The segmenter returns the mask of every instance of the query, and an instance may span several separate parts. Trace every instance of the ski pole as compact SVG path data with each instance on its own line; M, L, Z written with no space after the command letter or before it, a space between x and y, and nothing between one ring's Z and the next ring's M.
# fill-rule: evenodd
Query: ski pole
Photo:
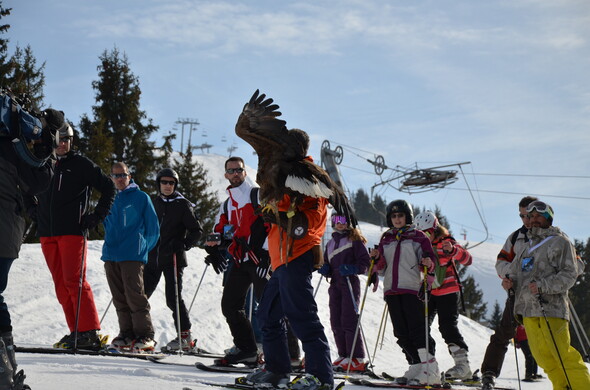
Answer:
M383 344L383 340L385 332L384 322L387 316L387 303L385 303L384 308L378 333L376 340L374 351L372 357L372 361L374 361L376 355L377 347L379 344L379 340L381 337L381 348Z
M537 298L544 318L552 340L553 344L555 348L562 368L564 372L565 377L568 384L568 390L573 390L564 364L553 333L544 308L544 303L546 303L539 290ZM530 283L536 283L534 280Z
M253 308L253 294L254 296L253 288L253 284L251 284L248 290L249 298L249 303L248 318L250 322L252 322Z
M323 275L321 275L319 280L314 291L314 292L313 296L315 300L315 298L319 290L319 287L322 281L323 277Z
M428 269L425 265L423 268L423 276L424 298L425 324L425 332L426 366L426 373L427 371L426 380L426 387L429 388L430 386L430 374L429 367L430 363L429 352L429 323L428 300L428 283L427 279L428 275Z
M209 266L209 264L206 264L206 266L203 272L192 300L188 310L188 312L189 314L191 310L195 301L196 297L201 285L206 272Z
M371 259L367 275L367 281L365 285L365 288L362 301L359 310L358 318L358 322L360 325L362 316L364 309L364 305L370 283L371 277L375 262L375 258L371 256ZM355 332L352 345L354 350L358 336L360 327L357 325ZM347 377L349 371L347 369ZM349 366L350 369L350 363Z
M100 320L100 324L102 324L103 321L113 301L113 298L111 298L109 304L108 303L107 307L104 312L103 315Z
M363 330L362 325L359 319L359 314L358 307L356 302L352 285L350 279L350 275L347 275L346 278L351 298L353 305L354 310L357 315L357 326L360 330L361 335L361 339L364 343L364 346L366 350L367 356L369 363L368 367L373 367L372 361L370 355L368 348L367 341ZM349 375L350 370L351 366L350 361L351 363L353 357L356 345L356 338L355 338L352 345L350 354L349 359L349 364L347 370L347 375Z
M518 384L519 384L519 390L521 390L521 379L518 360L516 344L516 331L514 334L513 341L515 356L516 367ZM507 290L508 291L508 295L509 301L515 302L515 293L512 287ZM505 274L506 278L509 279L509 274Z
M22 243L24 243L31 231L34 225L36 224L35 221L32 221L28 226L28 227L25 232L22 239Z
M176 311L177 329L179 348L179 355L182 355L183 350L182 347L181 329L180 316L180 310L178 281L178 277L177 258L176 253L173 253L173 259L174 277L175 289Z
M78 288L78 292L76 313L75 317L74 340L74 355L77 351L78 339L79 332L78 331L79 317L81 305L81 299L84 277L85 256L86 252L87 242L87 237L88 231L84 229L83 234L83 243L81 259L80 270L79 269L80 274Z

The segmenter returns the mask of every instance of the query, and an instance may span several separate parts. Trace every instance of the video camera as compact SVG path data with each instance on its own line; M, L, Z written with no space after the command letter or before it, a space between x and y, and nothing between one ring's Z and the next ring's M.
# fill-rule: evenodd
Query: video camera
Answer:
M44 165L57 146L58 137L56 134L65 124L63 112L52 109L48 109L42 112L38 110L30 108L31 100L25 95L15 96L10 89L0 87L0 138L9 137L18 156L29 165L35 167L40 167ZM34 155L27 145L32 141L35 142Z

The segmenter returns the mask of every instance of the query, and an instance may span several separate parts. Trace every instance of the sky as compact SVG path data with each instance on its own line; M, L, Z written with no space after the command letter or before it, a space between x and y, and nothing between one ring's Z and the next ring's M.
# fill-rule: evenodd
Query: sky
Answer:
M198 384L198 380L222 383L231 383L239 374L214 374L197 371L193 365L197 360L211 365L212 360L187 356L167 358L187 366L164 366L141 360L99 356L43 355L17 352L16 357L20 369L24 370L27 377L26 383L33 389L54 390L78 390L82 388L95 390L178 389L211 390L210 386ZM62 311L54 292L51 276L45 263L39 244L24 244L19 257L12 266L7 289L3 295L11 313L14 339L16 346L50 346L68 332ZM184 271L183 281L184 289L183 298L189 307L193 334L201 348L218 353L231 346L232 339L220 307L222 289L220 276L205 268L204 259L206 252L198 247L187 252L188 266ZM386 372L392 375L400 375L407 369L401 349L396 345L389 319L385 325L383 342L377 343L384 305L382 283L376 292L368 291L363 307L362 324L376 373ZM87 259L87 279L93 290L98 313L101 319L101 333L112 337L118 333L117 318L113 307L107 307L111 298L101 259L102 241L90 241ZM490 307L496 299L503 305L505 295L494 272L495 256L500 249L500 244L484 243L471 251L474 261L468 270L484 288L484 298ZM176 336L171 312L166 306L163 280L150 299L150 311L158 346L164 345ZM466 342L470 346L469 357L472 370L477 369L481 364L491 330L460 315L459 328ZM312 284L317 290L318 313L327 333L333 357L336 350L329 323L328 292L329 284L314 272ZM506 355L502 373L496 385L519 389L515 350L511 347ZM435 324L431 333L437 344L436 357L441 370L446 370L454 363ZM371 244L380 238L380 228L362 223L361 228ZM548 390L552 388L548 379L535 383L521 383L521 390ZM524 375L524 357L519 350L517 354L520 375ZM366 282L365 276L361 276L361 284ZM360 386L358 390L368 390ZM346 386L352 390L357 387Z
M257 88L279 103L288 127L305 129L313 141L309 152L319 164L321 144L328 140L332 149L340 145L344 151L340 168L347 191L372 190L388 202L400 197L428 210L438 205L450 221L453 234L474 243L486 239L499 244L520 225L516 204L526 194L536 194L555 208L555 224L573 238L585 240L590 236L588 229L590 121L590 3L584 0L530 0L481 2L437 0L417 1L340 0L336 1L152 1L27 0L3 2L3 6L12 8L12 15L1 22L9 23L9 52L18 46L30 45L39 63L45 62L45 105L62 109L74 124L95 105L92 82L98 79L99 56L116 48L125 54L142 90L141 107L160 130L153 139L159 144L168 132L177 132L176 150L181 147L181 118L200 122L191 136L191 145L211 144L210 153L227 156L229 146L253 168L258 164L250 146L235 136L233 130L242 106ZM443 168L457 171L458 181L436 191L414 194L398 191L400 181L394 180L383 186L377 184L416 169L466 162L471 164ZM371 162L381 155L388 167L380 178ZM183 148L188 145L189 131L185 125Z

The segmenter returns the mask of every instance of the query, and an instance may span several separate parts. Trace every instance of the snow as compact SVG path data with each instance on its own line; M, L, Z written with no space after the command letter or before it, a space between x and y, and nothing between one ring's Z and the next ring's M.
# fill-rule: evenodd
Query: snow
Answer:
M53 355L17 353L18 369L24 369L27 376L26 382L34 390L125 389L211 389L197 381L231 382L240 374L220 374L198 371L192 364L197 361L212 363L211 359L186 356L171 358L188 366L160 365L147 361L117 357L72 355ZM51 277L38 244L24 244L20 256L12 266L5 298L12 316L15 345L51 345L68 332L63 314L54 292ZM220 307L222 289L220 276L204 265L205 252L198 247L188 252L188 265L184 274L184 300L190 305L202 276L203 280L190 313L193 333L200 347L218 353L232 345L232 340ZM362 322L371 356L376 347L375 371L399 375L406 370L405 360L393 336L390 320L386 322L383 343L375 347L384 306L381 286L378 291L367 293ZM503 305L504 295L494 270L495 257L501 245L485 243L471 250L475 260L469 271L484 290L484 296L491 306L496 299ZM111 298L100 256L103 241L89 241L87 278L93 289L99 316L103 316ZM155 337L161 347L174 338L175 334L171 312L166 306L162 281L150 300L152 320L156 331ZM478 369L492 331L462 316L458 325L470 349L469 355L472 369ZM327 290L329 285L322 280L317 297L320 318L325 327L333 352L335 349L330 328ZM498 385L518 388L514 349L510 346ZM432 333L437 345L437 357L441 370L450 368L453 362L435 325ZM111 305L102 322L102 333L114 336L118 333L116 313ZM361 227L371 246L377 242L382 231L379 227L362 223ZM522 390L543 390L552 388L550 382L546 379L539 383L521 383ZM214 175L222 176L224 156L209 157L205 164L221 168ZM226 181L216 180L212 185L215 190L224 190ZM524 372L524 356L518 352L521 376ZM313 273L313 287L318 285L319 275ZM252 179L255 173L248 171Z

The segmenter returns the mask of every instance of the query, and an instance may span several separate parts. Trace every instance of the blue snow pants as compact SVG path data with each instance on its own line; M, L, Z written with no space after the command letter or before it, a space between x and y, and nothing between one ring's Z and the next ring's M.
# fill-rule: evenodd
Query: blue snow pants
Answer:
M306 372L315 376L323 383L330 384L334 382L328 341L317 313L317 305L313 296L313 288L311 282L311 274L313 270L313 255L311 250L286 264L279 267L274 271L264 290L258 309L258 318L263 334L263 344L264 356L267 370L276 373L289 373L291 369L284 317L287 318L296 337L301 341L305 356L305 368Z

